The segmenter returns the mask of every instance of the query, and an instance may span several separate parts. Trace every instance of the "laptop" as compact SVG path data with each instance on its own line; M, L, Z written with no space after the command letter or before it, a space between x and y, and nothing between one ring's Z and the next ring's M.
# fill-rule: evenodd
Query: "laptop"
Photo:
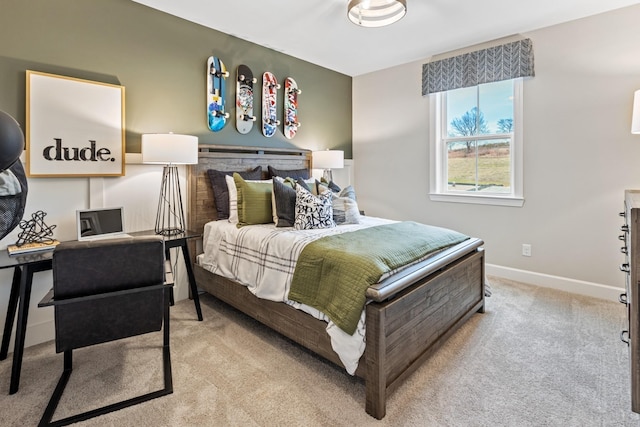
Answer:
M122 207L108 208L76 210L77 240L82 241L110 238L132 237L124 232L124 211Z

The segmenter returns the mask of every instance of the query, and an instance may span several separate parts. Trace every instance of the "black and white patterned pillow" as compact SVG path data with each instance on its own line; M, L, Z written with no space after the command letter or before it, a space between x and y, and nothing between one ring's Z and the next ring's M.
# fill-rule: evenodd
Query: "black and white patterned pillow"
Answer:
M296 185L296 196L295 215L294 228L299 230L308 229L315 229L332 228L336 226L333 217L333 210L332 203L333 193L329 191L320 196L315 196L300 185Z

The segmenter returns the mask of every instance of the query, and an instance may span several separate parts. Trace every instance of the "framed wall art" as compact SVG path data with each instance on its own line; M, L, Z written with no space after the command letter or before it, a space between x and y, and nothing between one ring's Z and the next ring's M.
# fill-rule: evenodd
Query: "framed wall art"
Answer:
M124 102L125 88L121 86L26 70L26 174L31 177L51 177L122 176L125 172L125 119Z

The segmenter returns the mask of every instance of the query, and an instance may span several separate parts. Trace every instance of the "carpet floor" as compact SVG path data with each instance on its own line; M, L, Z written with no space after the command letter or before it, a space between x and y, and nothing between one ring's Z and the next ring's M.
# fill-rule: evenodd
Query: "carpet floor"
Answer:
M618 338L624 324L625 308L620 304L490 277L493 295L486 301L486 313L475 315L388 399L386 417L379 422L364 412L364 383L208 295L201 295L204 322L197 322L192 301L179 301L171 310L171 348L174 394L76 424L82 426L467 426L639 426L640 416L630 411L628 348ZM154 333L74 351L74 371L53 420L162 388L162 333ZM62 354L56 354L53 341L25 349L19 393L8 395L12 355L0 364L0 426L36 426L62 372Z

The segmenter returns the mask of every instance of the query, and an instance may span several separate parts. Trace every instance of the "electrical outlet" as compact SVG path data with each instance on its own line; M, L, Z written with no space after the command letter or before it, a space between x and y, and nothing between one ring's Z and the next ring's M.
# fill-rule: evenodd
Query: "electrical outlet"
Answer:
M530 257L532 254L532 248L530 244L523 244L522 247L522 255L525 256Z

